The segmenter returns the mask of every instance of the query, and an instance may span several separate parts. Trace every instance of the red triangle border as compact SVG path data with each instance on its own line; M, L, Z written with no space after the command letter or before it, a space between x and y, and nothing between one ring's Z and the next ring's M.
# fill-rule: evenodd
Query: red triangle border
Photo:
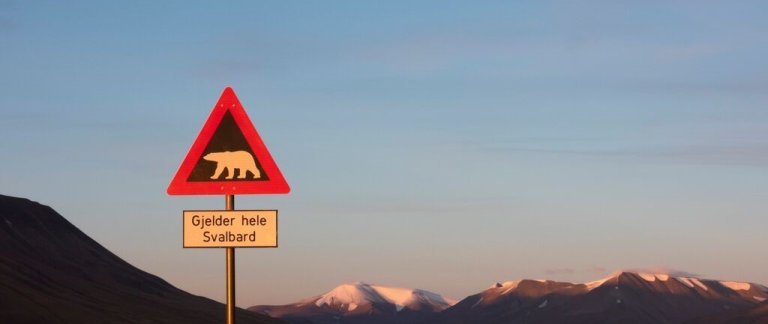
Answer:
M231 87L226 87L223 92L186 156L167 189L168 195L224 195L229 194L233 195L252 194L285 194L290 192L290 188L250 119L243 108L234 91ZM229 111L263 169L264 173L268 176L268 180L252 181L215 181L193 182L186 181L190 175L227 111Z

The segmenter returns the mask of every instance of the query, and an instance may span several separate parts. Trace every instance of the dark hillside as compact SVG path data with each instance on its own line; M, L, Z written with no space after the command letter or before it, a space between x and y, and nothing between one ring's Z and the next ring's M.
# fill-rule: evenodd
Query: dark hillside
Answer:
M5 323L220 323L224 321L225 305L206 298L192 295L173 286L160 278L136 268L118 257L83 233L51 208L25 199L0 195L0 322ZM238 323L282 323L277 320L242 310L238 310Z

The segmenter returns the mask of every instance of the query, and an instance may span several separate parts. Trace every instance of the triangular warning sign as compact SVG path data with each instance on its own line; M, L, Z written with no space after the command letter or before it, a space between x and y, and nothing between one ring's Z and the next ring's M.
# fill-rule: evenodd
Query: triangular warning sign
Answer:
M222 94L167 189L167 193L171 195L244 194L280 194L289 192L290 188L232 89L228 86Z

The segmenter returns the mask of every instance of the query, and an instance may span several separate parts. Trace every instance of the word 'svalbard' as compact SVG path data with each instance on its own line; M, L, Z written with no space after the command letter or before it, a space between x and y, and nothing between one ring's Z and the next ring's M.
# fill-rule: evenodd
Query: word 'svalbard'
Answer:
M183 242L185 248L194 247L277 247L277 210L240 210L234 211L200 210L184 211L184 235Z

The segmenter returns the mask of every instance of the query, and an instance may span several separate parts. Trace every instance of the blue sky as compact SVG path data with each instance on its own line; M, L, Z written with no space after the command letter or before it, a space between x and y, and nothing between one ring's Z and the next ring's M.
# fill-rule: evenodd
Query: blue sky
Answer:
M124 259L190 292L224 300L224 250L181 249L181 210L223 208L223 197L169 197L164 190L224 87L233 87L293 189L288 196L238 196L237 208L280 209L280 248L272 250L238 249L238 306L291 302L351 281L424 288L458 299L496 282L527 277L589 282L617 269L661 267L692 272L710 278L768 282L768 260L764 254L768 188L768 19L768 5L762 2L666 1L622 2L612 1L564 2L535 1L474 3L445 1L390 2L161 2L39 2L3 0L0 5L0 149L5 152L0 173L0 194L26 197L54 207L78 227Z

